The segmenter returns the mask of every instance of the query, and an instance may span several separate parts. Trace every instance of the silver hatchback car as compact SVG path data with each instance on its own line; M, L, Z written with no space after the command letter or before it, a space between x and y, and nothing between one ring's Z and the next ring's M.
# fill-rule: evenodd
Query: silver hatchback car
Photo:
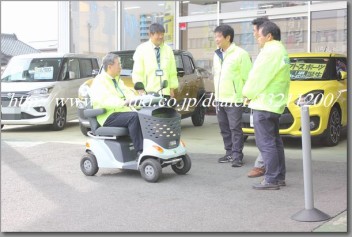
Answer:
M12 58L3 73L1 79L1 128L5 125L29 125L50 124L53 130L60 130L64 129L66 122L72 120L77 119L77 91L80 85L86 81L93 78L98 72L99 68L98 58L89 55L77 54L42 53L17 56Z

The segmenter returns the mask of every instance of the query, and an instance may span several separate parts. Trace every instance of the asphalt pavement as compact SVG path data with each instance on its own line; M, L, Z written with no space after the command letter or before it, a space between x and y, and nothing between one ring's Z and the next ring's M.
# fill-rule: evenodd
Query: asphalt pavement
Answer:
M100 169L97 175L92 177L84 176L79 167L80 158L84 153L84 144L77 135L77 140L57 142L52 133L49 139L39 139L30 141L25 137L16 136L12 136L11 130L3 132L1 143L1 232L193 232L249 232L253 233L272 232L330 232L347 233L347 141L343 140L339 146L334 148L313 147L313 159L312 163L314 195L314 207L331 216L330 220L317 222L300 222L291 219L292 215L305 208L303 172L301 153L299 149L299 141L293 140L285 141L287 174L286 180L287 186L277 190L255 190L250 186L256 182L260 182L262 178L249 178L245 175L252 168L257 152L254 139L250 138L245 145L245 165L240 168L233 168L228 164L219 164L216 159L222 155L221 138L213 117L201 128L194 128L186 121L182 128L182 133L192 160L192 168L187 175L176 175L170 167L165 167L158 183L148 183L142 179L139 172L114 169Z

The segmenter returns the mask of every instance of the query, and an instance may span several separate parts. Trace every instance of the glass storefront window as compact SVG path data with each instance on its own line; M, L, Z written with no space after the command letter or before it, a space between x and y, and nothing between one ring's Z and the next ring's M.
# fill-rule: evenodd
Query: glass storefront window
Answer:
M117 26L116 22L117 8L117 1L70 1L71 11L71 40L70 51L76 53L86 53L101 56L105 55L109 51L117 50Z
M123 50L135 49L138 45L145 41L149 40L149 26L153 23L159 23L164 25L166 31L164 35L165 42L173 48L175 48L174 43L174 22L175 2L167 1L126 1L122 3L122 24L121 33L122 37L121 41Z
M244 49L251 55L252 59L256 57L259 52L258 44L257 43L253 35L253 28L251 22L252 21L240 22L231 22L231 20L227 20L220 23L222 24L226 24L231 26L234 30L235 35L234 36L234 43L240 47Z
M180 6L181 16L189 16L198 15L213 14L217 13L217 3L216 1L208 0L204 0L202 1L180 1Z
M216 21L203 21L201 22L197 22L187 23L187 26L185 30L180 31L181 41L181 49L191 52L193 56L196 61L196 65L205 69L211 72L212 70L212 64L214 52L216 49L216 45L214 41L214 30L216 26Z
M288 53L301 52L307 52L308 46L307 48L308 36L307 32L308 28L308 18L306 17L300 16L302 17L293 17L281 19L277 19L271 20L275 23L280 27L281 33L281 40L285 46L288 52Z
M230 2L226 1L227 2L221 2L220 7L220 12L224 13L227 12L245 11L252 10L262 10L276 8L290 7L297 6L305 5L309 2L305 1L234 1Z
M311 19L312 19L311 44L311 52L332 52L341 53L347 55L347 9L342 10L332 10L326 11L312 12Z
M275 19L271 20L280 27L281 33L281 40L284 44L288 52L288 53L299 52L303 52L307 51L307 17L290 17L292 18ZM222 21L222 24L227 24L234 28L235 33L234 42L239 46L246 50L251 56L254 61L259 53L259 48L256 40L253 35L253 27L251 21L241 22L237 22L231 23L231 20Z

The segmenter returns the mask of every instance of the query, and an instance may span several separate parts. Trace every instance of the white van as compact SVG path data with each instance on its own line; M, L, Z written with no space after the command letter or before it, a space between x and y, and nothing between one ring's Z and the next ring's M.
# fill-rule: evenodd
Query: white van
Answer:
M66 122L72 120L77 119L77 108L76 103L78 87L87 80L91 79L98 73L99 69L98 59L93 56L78 54L38 53L18 56L12 58L1 76L1 128L5 125L28 125L51 124L52 130L60 130L64 129Z

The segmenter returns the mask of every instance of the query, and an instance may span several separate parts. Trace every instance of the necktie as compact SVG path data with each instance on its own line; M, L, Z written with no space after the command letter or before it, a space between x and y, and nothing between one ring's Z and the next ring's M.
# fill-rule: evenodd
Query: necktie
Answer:
M159 70L160 68L160 47L155 47L156 53L156 57Z
M125 98L125 96L121 89L119 87L117 81L116 83L116 79L112 79L113 82L116 89L117 90L122 94L123 98L124 100Z

